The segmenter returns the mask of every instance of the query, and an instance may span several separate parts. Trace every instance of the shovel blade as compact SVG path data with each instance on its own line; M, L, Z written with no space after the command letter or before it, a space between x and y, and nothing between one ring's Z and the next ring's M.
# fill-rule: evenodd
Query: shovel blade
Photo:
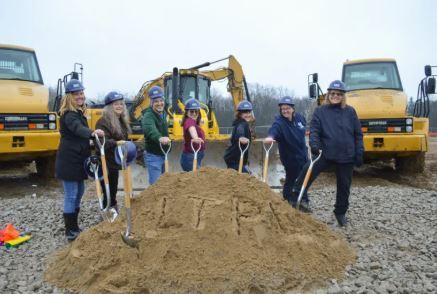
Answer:
M138 250L138 241L132 238L134 237L126 235L122 232L121 231L121 236L124 243L130 247L133 248L137 248Z

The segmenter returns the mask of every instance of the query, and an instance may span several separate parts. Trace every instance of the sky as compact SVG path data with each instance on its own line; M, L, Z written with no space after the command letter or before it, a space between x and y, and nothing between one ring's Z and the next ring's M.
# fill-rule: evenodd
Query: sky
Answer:
M236 0L207 1L195 0L138 1L100 0L51 1L45 0L0 0L0 43L27 46L35 49L45 84L55 87L59 78L72 71L75 61L84 65L84 82L87 97L101 96L112 90L135 94L144 82L155 78L174 67L185 68L222 58L232 54L240 61L248 83L257 83L268 86L289 88L298 96L307 96L307 74L318 72L319 82L324 90L332 80L341 78L342 63L348 59L377 58L387 57L396 59L406 95L415 97L418 83L424 76L424 64L437 65L437 0L405 0L401 1L369 0L365 1L321 0L304 1L286 0L282 1Z

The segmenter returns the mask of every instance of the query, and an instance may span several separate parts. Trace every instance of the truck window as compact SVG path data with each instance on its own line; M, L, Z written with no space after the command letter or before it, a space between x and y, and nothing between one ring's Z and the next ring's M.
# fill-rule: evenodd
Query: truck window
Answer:
M0 79L15 80L23 80L35 82L39 83L43 83L37 63L35 53L26 51L11 49L0 49Z
M193 76L180 76L179 85L180 89L179 90L180 96L183 100L183 104L189 99L194 98L205 104L207 104L209 100L210 95L209 90L209 80L205 78L197 78ZM168 78L165 83L166 103L170 105L172 104L172 79ZM196 85L198 90L198 97L196 97Z
M343 81L345 82L347 91L367 89L394 89L402 91L402 87L397 68L395 63L391 62L377 62L371 63L348 64L343 67Z

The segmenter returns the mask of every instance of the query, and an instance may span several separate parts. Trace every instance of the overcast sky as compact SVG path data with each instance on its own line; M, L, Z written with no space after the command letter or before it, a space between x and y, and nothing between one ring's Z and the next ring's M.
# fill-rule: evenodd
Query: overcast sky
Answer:
M144 82L157 77L175 66L185 68L233 54L242 65L248 82L293 89L298 96L307 95L307 74L318 72L321 86L325 89L331 80L340 78L343 62L347 59L388 57L397 59L403 85L408 95L415 97L419 80L424 76L424 64L437 65L437 1L406 0L398 1L370 0L366 1L340 0L285 1L233 0L210 1L192 0L140 1L118 0L93 1L89 0L63 1L39 1L0 0L0 43L23 45L36 49L45 84L55 86L58 78L71 71L75 61L84 64L84 81L87 96L92 97L115 89L123 92L136 93Z

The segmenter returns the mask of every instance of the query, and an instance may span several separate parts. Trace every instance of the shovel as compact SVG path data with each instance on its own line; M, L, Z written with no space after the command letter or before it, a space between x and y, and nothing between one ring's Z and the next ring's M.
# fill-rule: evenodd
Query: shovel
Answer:
M310 164L306 173L303 184L302 183L301 191L300 191L296 205L296 208L299 209L302 197L305 191L310 178L311 177L313 165L320 159L322 154L322 150L320 150L320 152L318 156L313 160L311 153L310 156Z
M121 236L124 243L133 248L138 248L138 241L135 240L132 235L132 220L131 201L132 191L131 187L132 187L130 175L130 168L127 164L127 146L124 140L123 142L118 142L117 151L120 157L122 165L124 193L125 206L127 218L127 225L125 233L121 232Z
M110 205L110 190L109 183L107 166L106 162L104 146L105 144L105 138L103 135L103 141L100 141L100 140L97 134L95 134L95 138L100 151L101 165L101 169L102 167L106 196L107 204L105 208L104 209L105 213L107 211Z
M106 221L111 222L111 220L108 216L104 209L103 204L103 194L98 173L99 168L99 164L100 163L91 161L90 166L92 172L93 172L96 185L96 192L99 202L99 206L103 219L108 220Z
M160 142L160 147L165 157L164 166L164 172L167 173L169 172L168 155L171 149L171 141L169 141L168 146L166 150L164 149L162 144Z
M202 146L201 147L201 143L198 144L198 148L196 149L195 150L192 140L191 142L191 147L193 151L194 155L193 162L193 172L196 172L197 170L198 153L200 150Z
M242 149L240 140L238 143L240 151L240 157L239 164L238 173L241 174L243 169L243 165L244 155L247 150L248 150L250 142L247 143L245 148L243 149Z
M274 142L272 141L269 146L269 147L266 146L268 145L263 142L263 147L266 153L264 162L263 173L263 182L267 182L268 167L269 159L269 153L271 149L273 146Z

